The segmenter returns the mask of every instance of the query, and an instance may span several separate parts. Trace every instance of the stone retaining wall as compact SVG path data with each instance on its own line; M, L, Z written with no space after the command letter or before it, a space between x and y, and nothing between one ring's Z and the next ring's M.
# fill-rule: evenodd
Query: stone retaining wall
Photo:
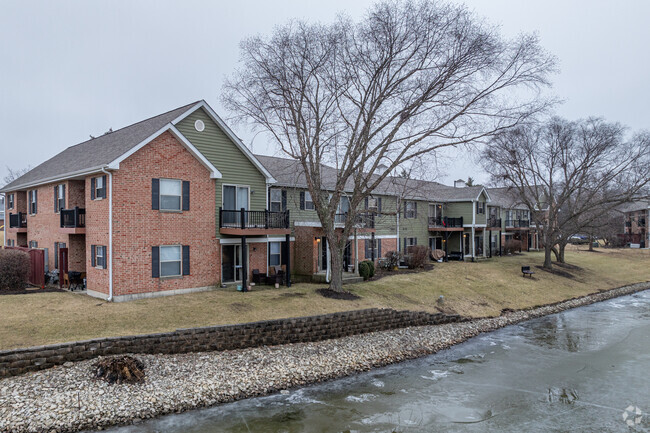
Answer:
M407 311L398 311L390 309L366 309L324 315L272 320L241 324L177 330L173 332L121 337L105 338L43 346L0 351L0 377L7 377L48 368L70 361L80 361L100 356L130 353L167 354L209 351L222 351L269 345L310 342L398 328L439 324L461 321L460 316Z

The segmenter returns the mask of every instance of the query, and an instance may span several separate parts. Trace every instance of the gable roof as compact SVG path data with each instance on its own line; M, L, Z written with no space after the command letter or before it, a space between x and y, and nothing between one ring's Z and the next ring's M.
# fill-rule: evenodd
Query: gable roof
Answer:
M212 178L221 178L221 173L173 126L195 111L202 108L263 174L269 183L273 183L275 179L212 109L205 101L201 100L183 106L67 148L61 152L0 189L0 192L14 191L60 180L82 176L101 171L102 168L119 169L119 163L164 132L169 131L198 159L210 170Z
M484 191L488 201L492 199L484 186L477 186L457 188L430 181L390 176L381 182L375 193L379 195L399 196L409 199L436 202L453 202L476 201L480 196ZM277 180L277 185L293 188L307 188L307 182L300 162L293 159L261 155L256 155L257 159L264 164ZM335 168L325 165L321 165L321 176L323 184L321 188L325 190L333 190L336 184L337 172ZM354 185L349 180L345 190L351 191Z

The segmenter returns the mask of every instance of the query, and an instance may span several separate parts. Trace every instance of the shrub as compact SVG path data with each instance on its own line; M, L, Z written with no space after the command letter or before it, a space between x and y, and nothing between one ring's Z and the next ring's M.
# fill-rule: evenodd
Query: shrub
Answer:
M517 240L507 240L504 246L504 253L507 254L512 254L521 250L521 241Z
M28 254L19 250L1 249L0 252L0 289L7 289L11 290L24 289L27 283L28 277L30 270L30 259Z
M358 264L359 270L359 275L365 280L369 279L370 277L370 268L367 261L363 261Z
M375 267L374 262L370 260L368 260L364 261L368 264L369 270L369 277L371 278L374 276L375 272Z
M422 268L429 262L430 250L428 247L421 245L417 245L413 246L409 246L408 253L406 256L406 264L409 269Z
M381 262L382 268L388 270L392 270L398 266L402 258L401 252L396 251L389 251L384 254L385 260Z

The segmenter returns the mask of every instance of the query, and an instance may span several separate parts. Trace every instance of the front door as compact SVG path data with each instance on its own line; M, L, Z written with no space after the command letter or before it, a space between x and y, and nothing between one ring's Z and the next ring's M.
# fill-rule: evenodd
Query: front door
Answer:
M319 243L318 242L320 251L319 252L319 271L323 271L327 270L328 263L327 256L327 241L326 237L322 237L320 242Z
M222 245L222 282L226 283L229 282L242 281L242 264L241 245Z
M433 237L429 238L429 247L432 251L437 249L441 250L443 249L442 244L442 237Z

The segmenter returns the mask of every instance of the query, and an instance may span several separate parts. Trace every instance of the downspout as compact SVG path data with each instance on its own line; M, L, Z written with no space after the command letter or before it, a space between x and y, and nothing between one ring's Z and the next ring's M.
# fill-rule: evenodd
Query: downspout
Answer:
M472 222L471 233L472 239L471 237L472 253L472 261L475 261L475 232L476 210L476 201L472 201Z
M112 200L112 195L113 190L112 185L112 173L108 171L103 166L102 172L108 175L109 191L109 257L109 295L107 299L108 302L113 302L113 241L112 235L113 229Z

